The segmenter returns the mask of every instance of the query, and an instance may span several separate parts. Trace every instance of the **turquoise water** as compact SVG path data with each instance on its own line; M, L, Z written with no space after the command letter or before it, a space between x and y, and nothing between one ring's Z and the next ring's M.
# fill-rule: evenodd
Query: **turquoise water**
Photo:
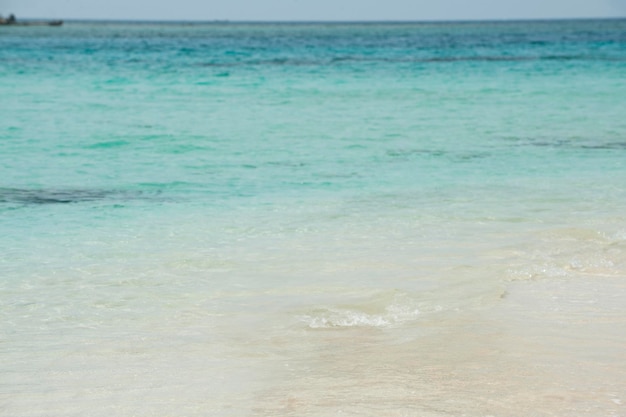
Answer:
M0 27L0 354L0 416L184 416L301 415L521 416L536 415L616 416L625 413L626 270L626 21L622 20L483 23L245 24L68 23L62 27Z

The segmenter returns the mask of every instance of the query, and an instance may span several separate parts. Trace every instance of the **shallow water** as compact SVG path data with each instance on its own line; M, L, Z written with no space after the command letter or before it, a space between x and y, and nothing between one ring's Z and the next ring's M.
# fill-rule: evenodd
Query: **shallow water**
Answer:
M625 114L626 21L403 24L102 24L71 22L60 28L0 28L0 113L0 297L0 416L243 416L337 416L624 416L626 325L626 123Z

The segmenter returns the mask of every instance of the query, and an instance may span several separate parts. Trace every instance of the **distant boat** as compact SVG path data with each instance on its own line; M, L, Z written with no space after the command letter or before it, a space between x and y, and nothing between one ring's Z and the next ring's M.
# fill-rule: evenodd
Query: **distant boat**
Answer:
M18 21L12 13L8 18L4 18L0 16L0 25L7 26L60 26L64 23L62 20L42 21Z

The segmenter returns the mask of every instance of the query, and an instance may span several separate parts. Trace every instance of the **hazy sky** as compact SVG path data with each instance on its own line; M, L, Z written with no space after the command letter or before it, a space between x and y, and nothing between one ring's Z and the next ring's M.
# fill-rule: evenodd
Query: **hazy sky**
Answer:
M603 17L626 17L626 0L0 0L0 13L4 15L13 13L19 18L110 19L149 20L292 20L450 20Z

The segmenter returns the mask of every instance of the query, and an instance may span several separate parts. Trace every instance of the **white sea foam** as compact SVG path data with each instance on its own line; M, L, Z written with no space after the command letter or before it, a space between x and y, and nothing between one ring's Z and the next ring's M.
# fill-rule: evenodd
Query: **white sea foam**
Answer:
M404 295L399 295L392 297L391 302L385 305L381 305L381 301L389 296L382 296L377 299L373 299L370 303L347 307L325 307L316 309L309 313L301 316L301 320L309 327L315 329L357 327L367 327L380 328L398 325L415 320L419 317L420 311L415 302L409 299Z

